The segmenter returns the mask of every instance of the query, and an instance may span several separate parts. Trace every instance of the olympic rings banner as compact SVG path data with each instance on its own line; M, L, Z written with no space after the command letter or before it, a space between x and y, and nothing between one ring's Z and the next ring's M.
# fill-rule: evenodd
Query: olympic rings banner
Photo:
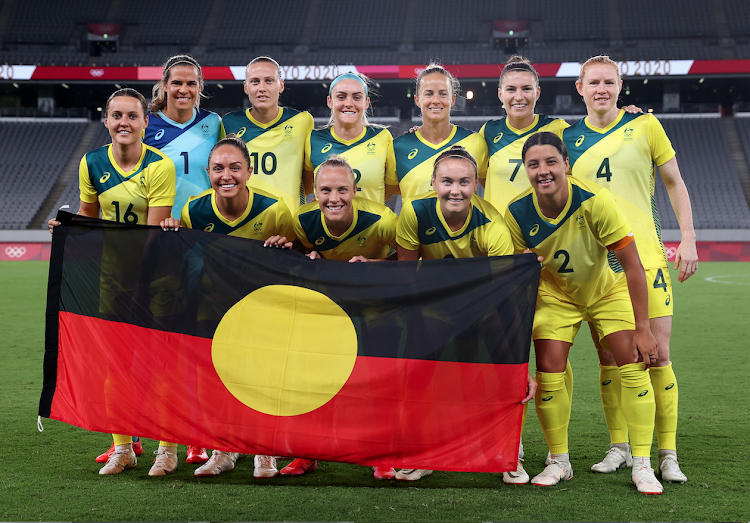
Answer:
M48 261L50 260L51 243L6 243L0 242L0 261L29 261L33 260Z

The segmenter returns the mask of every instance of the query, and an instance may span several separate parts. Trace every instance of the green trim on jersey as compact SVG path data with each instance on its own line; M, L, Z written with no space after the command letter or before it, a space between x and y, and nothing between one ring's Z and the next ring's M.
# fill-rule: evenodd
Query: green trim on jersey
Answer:
M213 203L214 191L211 189L202 195L188 202L189 214L192 228L205 230L206 226L213 225L211 232L228 235L254 219L264 211L280 200L262 195L256 192L253 195L253 202L249 213L242 221L234 225L230 225L221 220L216 220L217 216L214 210ZM211 221L205 221L209 217Z
M310 146L311 150L309 159L315 170L332 154L341 155L347 151L373 138L386 128L381 128L365 127L363 137L349 143L339 141L332 133L333 127L313 131L310 136Z
M443 228L433 227L426 230L417 230L420 244L424 245L428 245L446 241L457 240L470 233L474 230L492 221L488 218L476 206L472 206L472 213L468 224L460 235L450 236L447 230ZM436 197L431 198L413 200L412 204L419 223L441 223L441 220L437 213L438 202ZM426 232L435 229L429 234Z
M315 250L322 251L328 251L336 248L352 237L359 234L379 221L382 216L357 209L357 222L354 228L347 234L339 239L332 238L326 231L323 225L323 219L322 212L319 207L299 215L299 221L301 226L304 230L308 241L314 245Z
M419 165L431 159L438 154L443 151L474 133L471 131L462 127L454 126L451 137L444 143L437 145L427 143L421 139L418 131L413 133L403 135L394 140L394 149L396 157L396 168L398 181L401 182L406 175Z
M121 169L110 160L109 149L113 146L111 145L102 147L86 154L86 163L89 168L89 178L92 185L99 195L133 178L152 163L163 160L166 156L162 156L151 150L147 149L142 160L135 170L131 172L129 176L123 176ZM95 173L105 173L97 179ZM106 173L110 175L105 178ZM143 179L140 184L144 184Z
M528 136L537 132L543 127L550 124L558 119L550 117L546 115L537 115L537 123L528 130L521 133L517 133L518 130L511 128L507 123L507 118L488 121L484 127L484 136L488 146L488 153L490 158L497 152L510 145L520 139ZM492 140L489 136L493 136Z
M647 116L647 113L632 114L623 112L620 120L615 122L613 126L604 132L599 132L591 128L586 122L587 118L582 119L572 125L563 131L563 140L567 145L571 170L580 156L597 143L617 130L636 119L643 116Z
M291 108L281 107L276 118L267 124L262 124L256 121L250 114L251 109L230 113L224 116L222 121L226 134L234 133L246 143L260 136L265 132L281 125L296 116L301 112Z

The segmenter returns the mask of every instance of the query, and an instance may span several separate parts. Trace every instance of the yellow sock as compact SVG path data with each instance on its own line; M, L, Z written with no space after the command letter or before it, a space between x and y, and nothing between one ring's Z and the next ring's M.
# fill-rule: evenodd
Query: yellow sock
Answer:
M572 398L574 381L572 368L569 360L566 360L566 368L564 373L565 375L565 384L567 391L570 404L570 410L572 410Z
M676 450L676 433L678 417L678 387L671 363L663 367L650 367L650 375L654 390L656 405L655 430L659 449Z
M113 436L114 444L117 445L123 445L132 444L132 437L128 435L112 434Z
M169 447L177 447L178 444L164 441L160 441L159 444L160 446Z
M535 399L535 405L538 418L551 454L562 454L568 452L568 427L570 416L570 403L567 393L564 373L546 373L537 371L536 376L538 387Z
M611 444L624 443L628 443L628 425L621 407L621 383L620 372L617 366L604 366L600 365L600 373L599 380L601 399L606 422L610 435Z
M630 437L631 452L634 457L650 457L650 453L653 436L655 410L656 410L653 390L648 371L643 369L643 363L636 363L619 366L622 381L621 396L622 410L625 416Z

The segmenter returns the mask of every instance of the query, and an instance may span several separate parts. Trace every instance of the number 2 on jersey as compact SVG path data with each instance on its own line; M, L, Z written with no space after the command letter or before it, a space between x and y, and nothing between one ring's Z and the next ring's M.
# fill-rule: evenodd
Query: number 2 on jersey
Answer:
M353 171L355 175L355 185L358 185L359 185L359 181L361 180L361 174L359 170L357 169L353 169ZM361 191L361 188L358 186L357 188L357 192Z
M558 270L558 273L571 273L575 271L571 268L567 268L570 260L570 254L565 250L558 250L554 255L554 259L557 260L557 258L561 256L564 258L562 264Z

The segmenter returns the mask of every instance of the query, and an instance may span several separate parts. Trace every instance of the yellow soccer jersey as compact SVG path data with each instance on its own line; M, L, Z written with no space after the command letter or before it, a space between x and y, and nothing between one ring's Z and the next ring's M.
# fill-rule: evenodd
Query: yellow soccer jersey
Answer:
M335 133L333 126L313 131L308 138L305 147L305 170L316 172L319 166L332 154L337 154L345 158L355 172L357 187L357 196L379 203L384 203L386 179L395 179L395 160L392 135L386 128L374 127L365 127L360 136L348 141L340 139Z
M488 148L489 164L485 186L484 198L494 206L500 214L504 214L510 201L530 186L522 160L522 148L529 136L538 132L551 132L561 137L564 129L570 125L562 119L557 119L544 115L536 115L532 124L524 129L516 129L509 125L507 118L488 121L478 133L485 139Z
M584 118L563 132L563 138L569 153L571 174L577 178L584 178L608 188L615 196L616 200L632 227L643 265L646 269L666 267L667 261L661 237L661 227L654 198L655 180L654 164L661 165L675 156L675 152L659 121L652 114L628 114L621 110L616 120L605 129L599 129L592 126Z
M396 158L396 179L387 180L387 184L399 183L402 199L413 198L432 189L431 182L434 164L437 157L444 151L455 145L463 146L477 161L479 178L485 178L487 170L487 145L480 134L458 126L453 126L450 136L442 143L436 145L426 141L418 130L398 137L394 141L394 150Z
M361 197L355 197L352 202L354 215L353 221L349 229L340 236L333 236L327 228L323 214L317 202L312 202L300 208L294 219L294 230L297 237L306 248L317 250L325 259L348 260L357 255L372 259L384 259L396 249L395 237L398 218L394 212L384 205Z
M234 221L230 221L223 217L216 206L215 193L213 188L191 198L183 208L180 221L183 226L220 234L264 241L270 237L277 235L285 236L290 242L295 239L292 216L283 199L261 190L250 189L250 195L245 212Z
M302 175L304 163L305 142L313 127L313 117L307 112L302 112L287 108L280 108L278 116L268 124L262 124L253 118L250 109L225 115L222 122L225 133L233 133L246 142L254 169L248 185L263 190L268 190L264 182L277 189L276 194L281 193L290 197L284 199L288 204L293 201L292 213L306 200L302 186Z
M399 217L396 240L398 244L405 249L413 251L420 248L423 259L462 258L486 256L499 256L513 254L513 247L510 234L503 218L497 212L491 204L474 194L471 201L472 208L463 227L457 231L452 231L446 223L435 191L430 191L410 200L405 201Z
M536 195L531 187L512 200L506 213L506 222L512 235L515 252L519 253L527 248L544 258L539 291L546 291L561 300L588 307L607 294L624 274L611 271L607 262L607 247L627 237L633 231L609 191L592 182L568 177L569 201L556 219L548 219L540 212Z
M175 166L171 159L156 148L143 144L141 156L135 167L127 172L123 171L115 162L111 144L88 153L82 158L79 167L79 183L81 200L87 203L99 202L104 220L134 224L147 225L148 207L173 207L175 195Z

